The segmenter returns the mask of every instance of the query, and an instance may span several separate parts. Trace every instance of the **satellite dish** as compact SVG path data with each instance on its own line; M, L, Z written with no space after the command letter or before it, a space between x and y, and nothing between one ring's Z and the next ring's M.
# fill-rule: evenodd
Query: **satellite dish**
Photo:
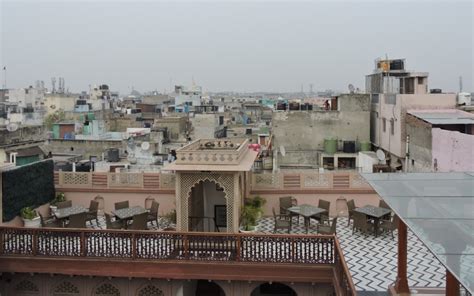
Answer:
M14 131L18 130L19 126L17 123L8 123L6 127L9 132L14 132Z
M355 88L351 83L350 85L349 83L348 88L351 94L354 93L355 89Z
M285 146L280 146L280 152L283 157L286 155L286 151L284 147Z
M385 154L381 149L379 149L376 151L376 155L379 160L379 162L384 164L386 159Z
M148 142L142 142L141 145L141 149L145 151L149 149L150 147L150 143Z
M57 107L55 105L51 105L50 107L51 109L55 109Z

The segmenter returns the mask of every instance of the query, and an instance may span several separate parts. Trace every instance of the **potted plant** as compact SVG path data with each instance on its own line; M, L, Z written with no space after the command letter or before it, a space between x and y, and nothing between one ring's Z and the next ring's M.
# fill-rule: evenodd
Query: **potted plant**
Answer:
M40 227L41 225L41 220L36 211L34 210L30 207L25 207L21 209L21 216L24 222L24 227L30 227L28 228L35 227Z
M60 202L64 202L66 200L65 195L64 193L60 192L59 192L54 199L50 202L50 206L51 214L54 214L57 209L57 204Z
M249 203L242 208L241 217L241 225L240 232L244 233L248 233L255 232L257 227L256 226L257 219L259 211Z
M265 205L266 201L267 200L259 196L256 196L248 200L250 204L257 212L257 221L262 217L263 211L263 206Z

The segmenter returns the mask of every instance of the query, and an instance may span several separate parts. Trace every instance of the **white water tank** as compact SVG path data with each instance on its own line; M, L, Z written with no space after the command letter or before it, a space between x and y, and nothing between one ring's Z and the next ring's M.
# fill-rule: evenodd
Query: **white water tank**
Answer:
M462 93L458 93L457 98L457 104L459 105L463 105L467 106L471 105L471 94L466 92L460 92Z

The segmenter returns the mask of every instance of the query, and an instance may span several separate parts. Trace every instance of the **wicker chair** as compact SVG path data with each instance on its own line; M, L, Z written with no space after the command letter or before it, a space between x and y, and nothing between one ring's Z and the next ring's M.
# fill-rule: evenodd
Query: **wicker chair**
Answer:
M354 213L355 208L356 210L355 201L353 199L348 201L347 200L348 216L348 222L347 226L351 225L350 224L350 221L354 219L353 217Z
M292 224L292 220L291 220L289 215L285 215L279 214L281 215L277 215L274 208L272 208L272 210L274 218L274 233L276 233L278 229L282 229L287 230L288 233L290 233Z
M92 222L94 219L98 225L99 222L98 221L98 214L99 206L99 202L91 199L90 204L87 214L86 221Z
M57 209L60 209L72 207L72 201L70 200L66 201L65 201L57 203Z
M280 213L282 215L289 216L291 220L292 219L295 217L297 218L297 222L299 225L299 214L288 211L288 208L292 207L297 205L297 199L291 196L286 196L284 197L280 197L279 199Z
M123 228L123 224L122 221L117 221L119 220L112 221L112 215L111 215L108 213L104 213L106 221L106 228L109 229L121 229Z
M311 218L316 220L321 224L325 224L323 223L329 222L329 218L330 202L325 200L319 199L318 206L319 208L327 210L326 211L326 212L312 216Z
M86 222L87 212L82 213L76 214L69 216L69 223L67 224L67 228L86 228Z
M147 228L147 217L148 213L146 212L138 215L134 215L132 223L129 227L128 225L128 229L133 230L146 230Z
M379 207L382 208L388 209L391 210L391 209L388 205L384 200L380 200L379 203ZM385 220L390 220L391 218L391 212L388 214L381 218Z
M353 233L352 231L353 235L355 231L359 231L363 233L364 235L368 234L373 233L374 228L373 230L374 225L368 221L366 215L358 212L354 211L353 216L353 222L354 220L353 227Z
M128 208L129 208L129 201L124 201L120 202L116 202L114 205L115 210L123 209Z
M324 234L328 235L332 234L336 234L337 221L337 217L336 217L334 218L333 219L331 225L318 224L317 227L317 233L320 234Z
M48 216L44 217L42 214L38 212L39 217L40 215L41 222L41 226L44 227L51 227L58 228L62 227L62 223L58 220L56 220L54 216Z
M151 223L155 222L156 226L158 226L158 217L159 203L154 200L153 201L150 210L150 211L147 216L147 222L151 222Z
M397 229L400 222L399 216L395 215L389 220L381 220L381 225L380 223L379 228L383 234L385 232L390 232L392 239L394 239L393 231Z

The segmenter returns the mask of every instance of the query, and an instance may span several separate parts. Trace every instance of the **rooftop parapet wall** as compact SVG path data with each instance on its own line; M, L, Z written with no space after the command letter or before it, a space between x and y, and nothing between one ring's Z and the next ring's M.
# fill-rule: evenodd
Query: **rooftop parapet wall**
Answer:
M215 139L203 139L197 140L186 146L177 150L177 157L176 164L191 164L198 165L202 164L211 165L213 164L218 165L239 165L248 150L248 139L237 139L225 139L221 140Z

